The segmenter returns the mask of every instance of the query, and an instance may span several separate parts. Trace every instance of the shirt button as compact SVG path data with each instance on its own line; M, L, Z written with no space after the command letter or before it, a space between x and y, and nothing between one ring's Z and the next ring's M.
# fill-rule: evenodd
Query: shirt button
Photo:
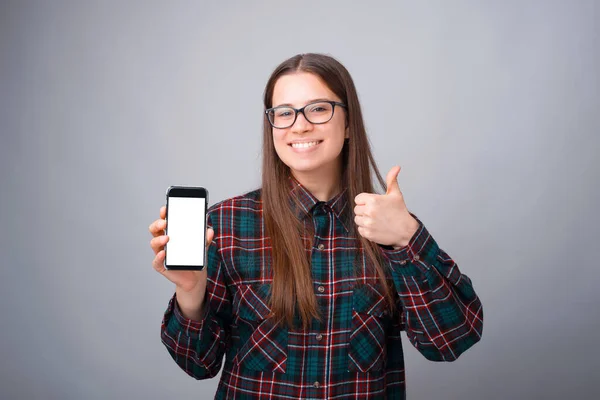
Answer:
M319 388L320 387L320 383L317 381L316 382L315 381L313 385L315 388Z
M414 258L415 261L418 261L420 259L419 255L415 255Z
M323 337L322 334L317 334L315 337L317 341L321 341Z
M325 289L324 286L320 286L317 288L318 292L323 293L324 293Z
M325 248L324 244L319 244L318 247L319 250L323 250Z

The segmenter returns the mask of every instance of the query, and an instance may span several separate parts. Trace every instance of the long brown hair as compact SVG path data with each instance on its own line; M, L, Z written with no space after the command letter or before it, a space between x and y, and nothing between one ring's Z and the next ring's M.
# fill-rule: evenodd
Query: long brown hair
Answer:
M271 239L273 280L271 298L271 306L273 315L291 327L297 309L304 327L308 326L312 318L319 318L310 267L302 237L303 226L290 207L289 169L280 159L275 150L271 126L265 114L263 126L262 200L266 234ZM352 79L346 68L331 56L310 53L297 55L281 63L273 72L267 83L264 94L264 102L265 110L272 107L272 99L275 84L281 76L300 72L311 73L321 78L329 88L334 93L346 104L349 139L345 141L342 151L342 187L346 188L351 207L354 197L361 193L375 193L371 177L373 172L382 188L385 188L385 183L375 163L367 136L357 93ZM392 306L391 290L388 285L377 245L359 235L353 222L349 224L352 234L360 240L360 244L367 257L375 267L378 278L384 286L389 305Z

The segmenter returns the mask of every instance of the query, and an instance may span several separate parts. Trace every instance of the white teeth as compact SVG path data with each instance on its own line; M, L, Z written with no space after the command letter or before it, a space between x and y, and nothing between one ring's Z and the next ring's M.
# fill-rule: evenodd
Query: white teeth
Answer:
M297 143L293 143L290 145L294 148L306 148L314 146L319 143L318 141L314 141L312 142Z

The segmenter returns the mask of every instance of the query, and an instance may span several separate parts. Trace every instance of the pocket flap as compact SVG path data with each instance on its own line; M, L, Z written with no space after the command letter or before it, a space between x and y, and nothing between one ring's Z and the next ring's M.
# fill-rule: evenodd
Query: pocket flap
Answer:
M245 285L239 289L239 298L237 306L239 317L249 320L262 320L266 319L270 316L271 310L268 304L271 290L271 284L253 284L251 285Z
M384 291L382 285L362 284L355 286L353 293L353 307L356 312L365 313L376 316L382 316L386 310L386 301Z

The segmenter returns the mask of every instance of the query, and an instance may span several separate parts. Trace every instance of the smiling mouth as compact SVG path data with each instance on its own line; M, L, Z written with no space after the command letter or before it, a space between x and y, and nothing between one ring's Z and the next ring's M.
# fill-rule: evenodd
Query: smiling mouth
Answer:
M308 148L313 147L322 142L322 140L319 140L315 141L298 143L291 143L289 144L291 147L299 149L304 148Z

